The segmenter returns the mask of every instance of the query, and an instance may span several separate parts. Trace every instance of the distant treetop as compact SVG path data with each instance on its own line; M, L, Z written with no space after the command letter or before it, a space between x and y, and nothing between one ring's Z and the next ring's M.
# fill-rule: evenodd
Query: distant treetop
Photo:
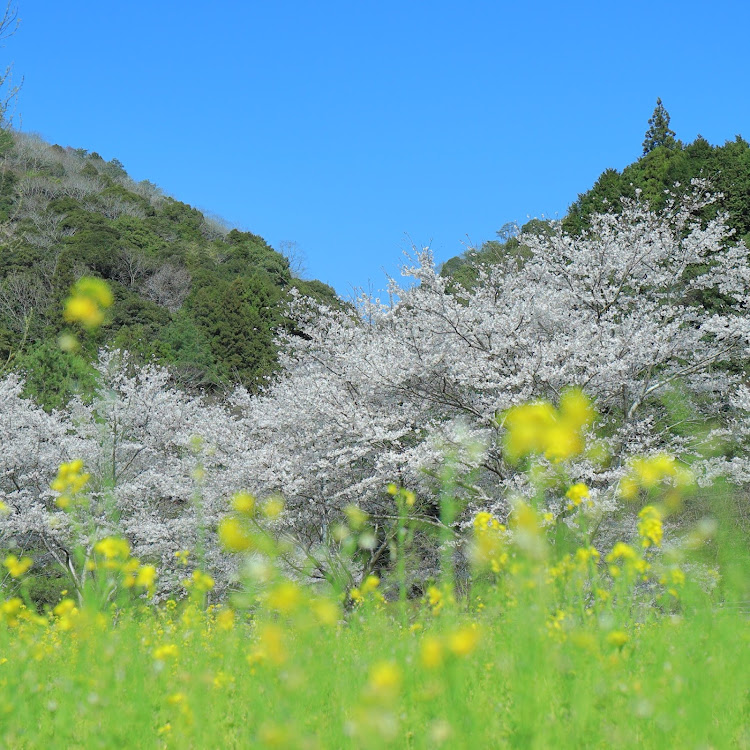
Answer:
M643 145L643 156L660 146L665 146L672 149L676 144L675 133L669 128L670 116L663 105L661 99L657 97L657 103L654 111L652 117L648 120L649 128L646 133Z

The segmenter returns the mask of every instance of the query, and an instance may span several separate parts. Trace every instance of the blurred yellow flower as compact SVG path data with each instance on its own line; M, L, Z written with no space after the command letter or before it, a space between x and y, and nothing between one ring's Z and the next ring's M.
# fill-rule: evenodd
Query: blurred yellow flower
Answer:
M194 590L197 592L205 592L213 588L214 584L214 579L210 576L197 569L192 574L191 578L183 580L182 584L185 588Z
M31 567L33 562L31 558L27 557L23 557L19 560L14 554L10 554L5 559L3 564L13 578L17 578L23 575Z
M627 634L623 631L620 630L616 630L609 633L606 639L608 644L621 648L628 642L629 638Z
M367 521L368 517L367 514L358 507L354 505L349 505L344 508L344 512L351 527L356 530L361 529Z
M101 279L90 277L83 277L71 288L71 294L66 301L63 313L64 319L68 322L77 322L90 329L97 327L104 321L104 311L113 304L114 298L111 290L107 282Z
M216 622L220 630L226 631L233 630L235 623L235 614L233 610L229 608L223 608L216 617Z
M436 668L442 665L444 658L444 647L441 639L435 636L426 636L422 642L420 650L420 661L423 667L430 669Z
M163 661L176 657L179 650L176 644L165 644L155 649L153 653L154 660Z
M427 600L434 614L437 614L443 607L445 603L444 595L442 590L436 586L433 585L428 587L426 594Z
M311 608L316 618L320 624L330 626L336 625L340 621L341 613L339 607L336 603L326 598L314 599L311 603Z
M89 474L83 472L83 462L79 459L67 463L63 463L59 468L56 479L52 482L51 487L54 491L61 493L55 502L57 506L64 510L69 507L75 495L81 491L90 478Z
M513 407L506 412L504 422L505 432L505 452L510 461L515 462L527 455L544 455L548 460L556 462L568 459L581 453L585 447L584 433L594 422L595 412L588 397L579 389L569 389L560 398L560 407L557 411L548 401L542 401Z
M256 500L254 496L246 492L237 492L232 499L232 506L235 511L247 515L254 515L256 508Z
M578 483L571 486L566 493L566 498L568 498L570 502L567 507L571 509L580 505L582 501L590 496L590 491L586 484L582 483Z
M135 580L135 585L151 589L153 587L156 577L156 568L152 565L142 565L138 570Z
M473 652L478 644L480 639L480 634L478 628L474 626L463 626L454 632L449 636L448 643L449 648L452 653L458 656L466 656Z
M302 602L302 590L298 585L291 581L286 580L279 583L271 589L268 593L266 601L269 608L280 612L284 614L288 614L296 610Z
M238 519L229 517L222 520L218 530L220 540L223 546L227 551L235 553L244 551L250 548L252 543L252 539L246 532Z
M639 534L642 539L642 545L645 549L651 546L660 546L663 536L663 530L661 513L655 506L647 505L639 512L638 516L639 520L638 527Z
M369 574L360 585L360 589L361 593L365 596L370 593L376 590L380 583L380 580L377 575Z
M385 698L395 697L400 688L402 679L402 672L398 665L391 661L382 661L375 664L370 671L368 686L370 693L378 697Z
M267 500L263 506L262 511L266 518L273 520L278 518L284 510L284 502L282 498L278 497L272 497Z
M631 500L635 498L641 488L648 492L663 487L670 487L674 490L679 491L691 486L694 482L693 474L688 468L678 465L674 457L665 453L661 453L648 457L639 457L630 461L628 473L621 479L619 491L622 497Z
M108 560L119 559L117 558L125 559L129 556L130 552L129 544L126 540L113 537L108 537L98 542L94 545L94 551Z

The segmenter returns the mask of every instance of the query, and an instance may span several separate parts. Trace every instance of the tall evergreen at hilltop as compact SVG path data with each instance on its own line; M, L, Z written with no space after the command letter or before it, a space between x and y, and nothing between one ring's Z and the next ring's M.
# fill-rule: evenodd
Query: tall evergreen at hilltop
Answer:
M669 128L670 120L670 116L663 104L661 99L657 97L657 102L652 117L648 120L649 128L646 133L643 145L643 156L649 153L659 146L664 146L668 148L674 148L677 144L675 138L675 132Z

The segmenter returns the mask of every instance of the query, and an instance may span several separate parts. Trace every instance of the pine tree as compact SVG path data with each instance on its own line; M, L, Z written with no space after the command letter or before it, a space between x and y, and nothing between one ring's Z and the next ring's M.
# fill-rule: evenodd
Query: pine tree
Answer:
M643 156L660 146L665 146L672 149L676 144L674 131L669 128L670 116L663 105L661 99L657 97L657 104L652 116L648 121L649 127L643 143Z

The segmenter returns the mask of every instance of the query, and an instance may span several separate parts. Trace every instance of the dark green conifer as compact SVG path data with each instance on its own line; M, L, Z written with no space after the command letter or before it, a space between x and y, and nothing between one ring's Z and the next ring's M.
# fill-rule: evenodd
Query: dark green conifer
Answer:
M649 127L643 143L643 156L660 146L665 146L672 149L676 146L675 133L669 128L670 116L663 105L661 99L657 97L657 104L652 116L648 121Z

